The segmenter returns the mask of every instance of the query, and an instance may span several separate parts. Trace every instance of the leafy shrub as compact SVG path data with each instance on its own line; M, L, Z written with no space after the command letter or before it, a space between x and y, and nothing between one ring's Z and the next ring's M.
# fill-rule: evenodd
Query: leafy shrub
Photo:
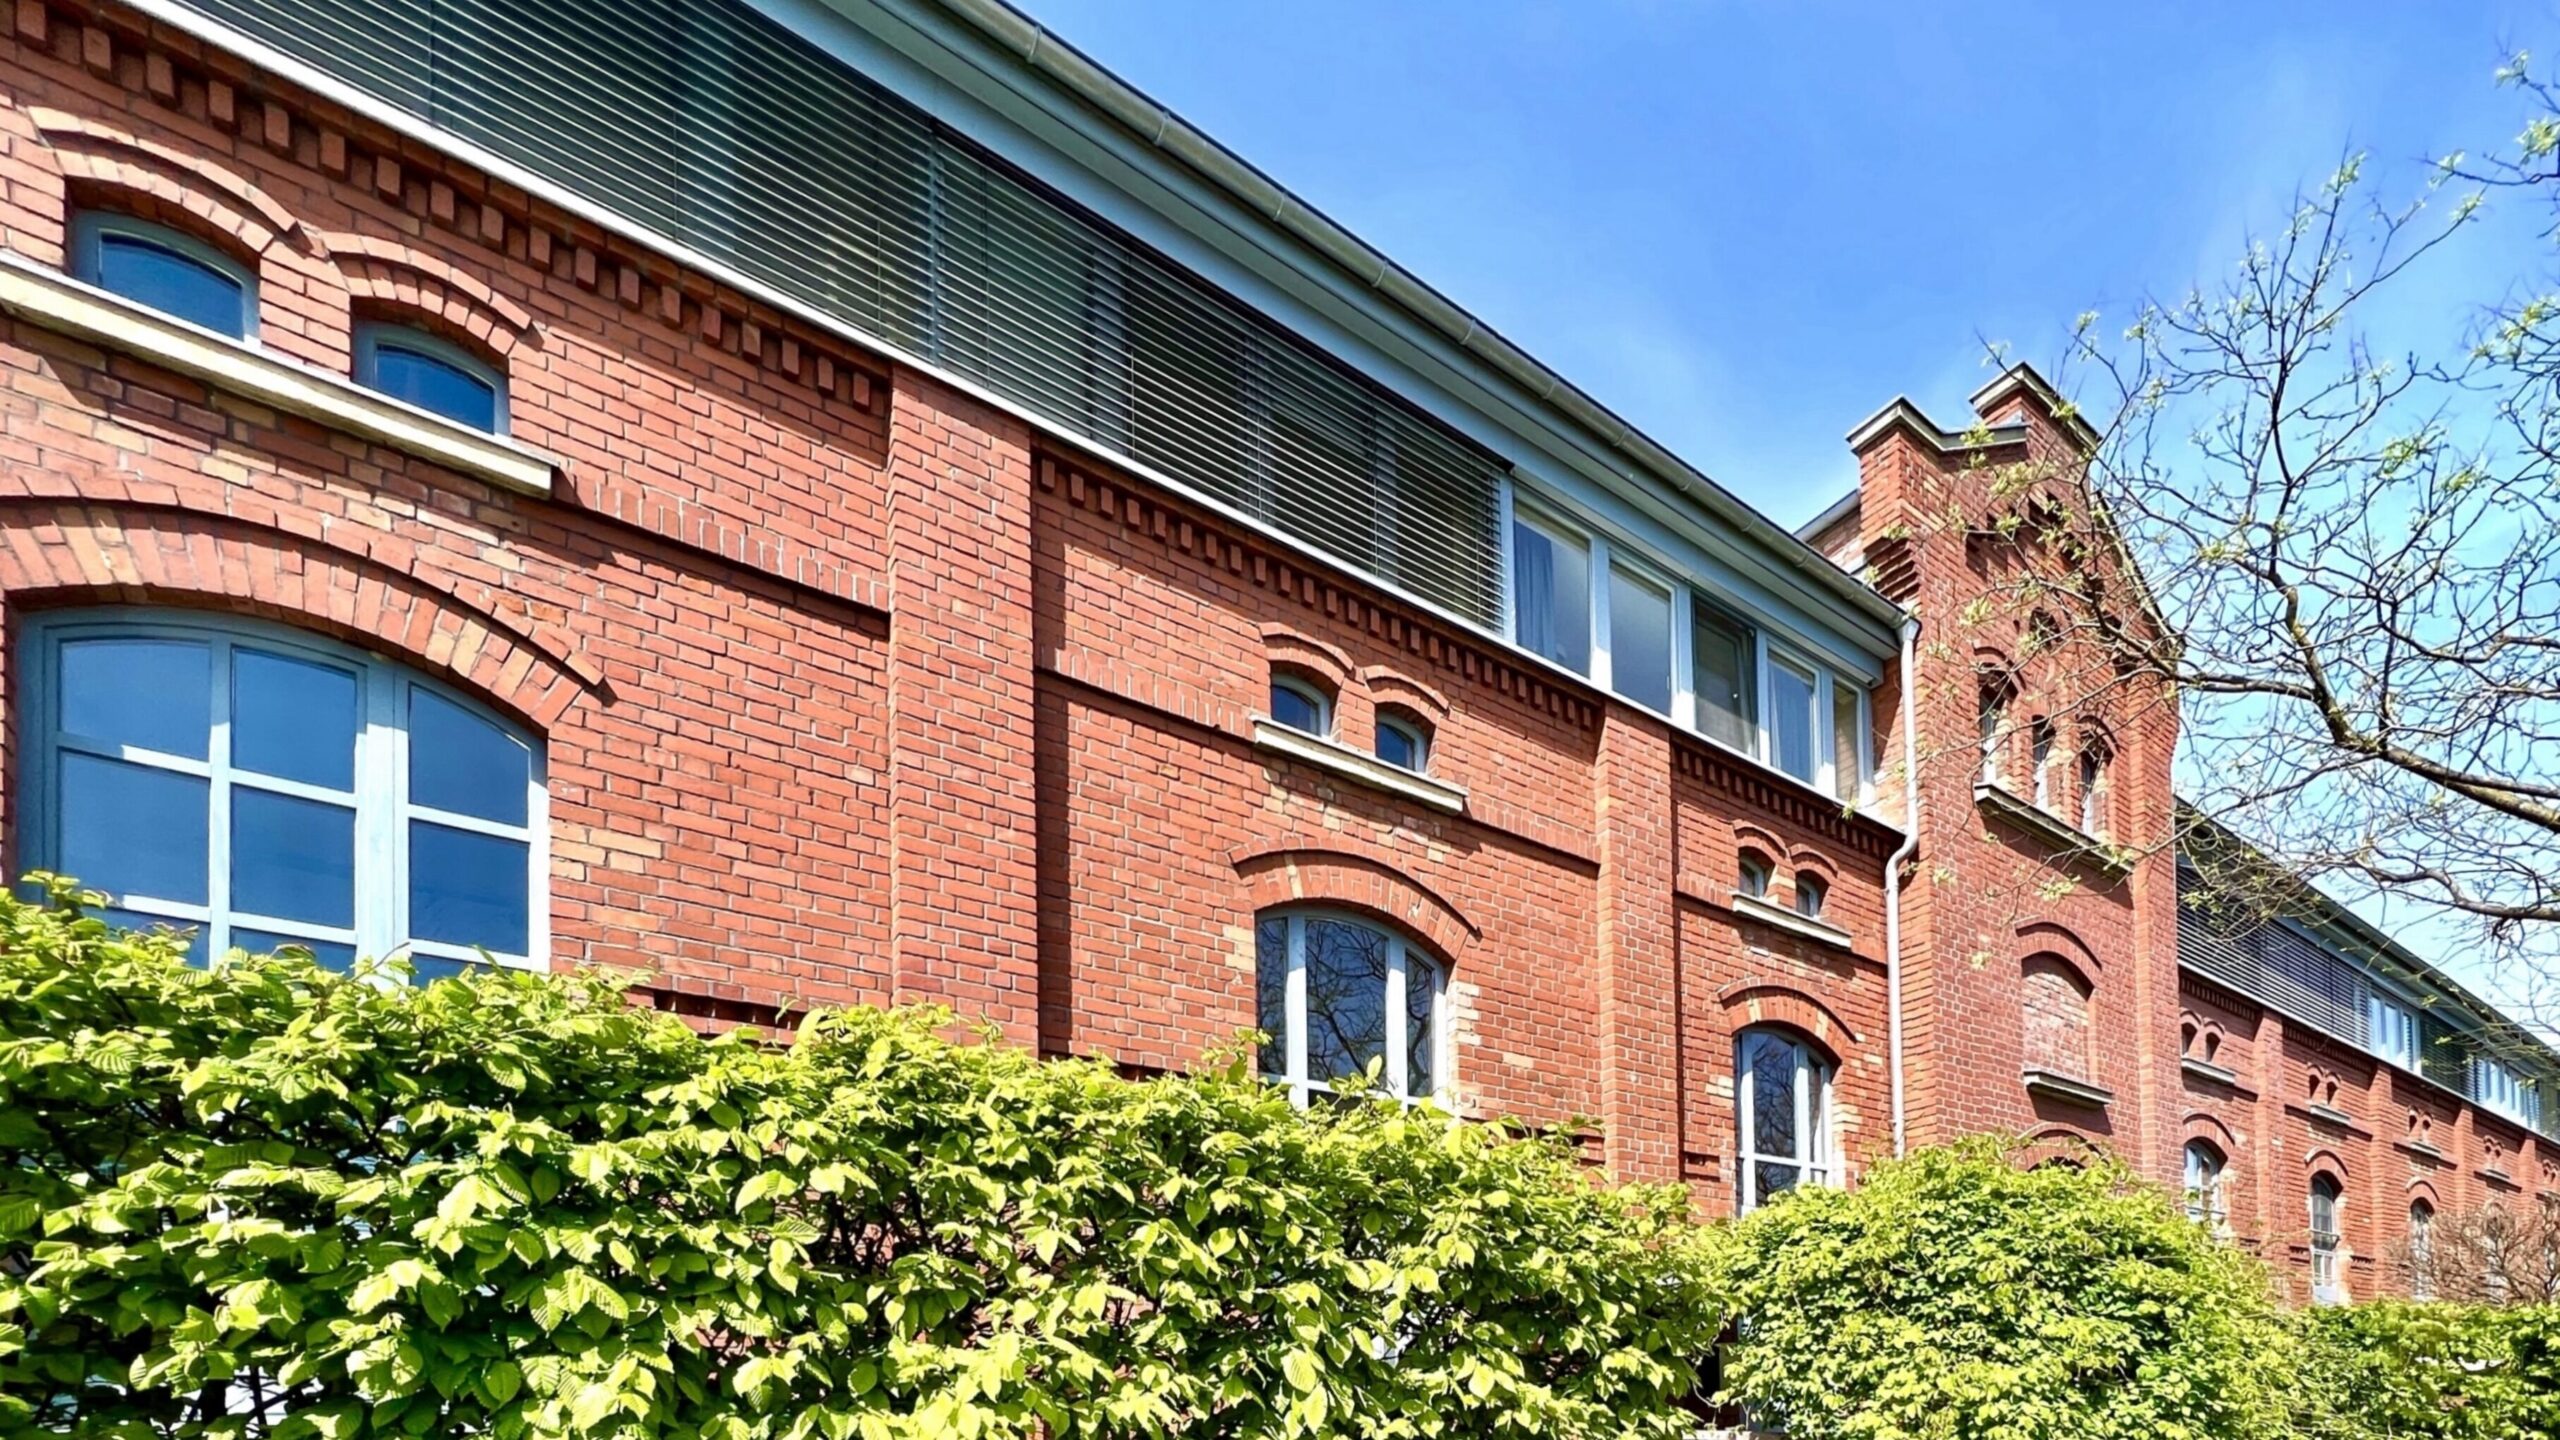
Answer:
M2312 1309L2297 1318L2305 1346L2300 1431L2311 1440L2542 1440L2560 1433L2560 1306L2500 1307L2463 1304L2378 1301L2346 1307Z
M1732 1227L1716 1267L1741 1322L1724 1358L1726 1393L1793 1440L1916 1440L1916 1436L2011 1440L2227 1440L2283 1434L2290 1365L2287 1327L2260 1266L2183 1217L2167 1194L2110 1165L2022 1167L2000 1143L1974 1140L1874 1168L1857 1191L1795 1191Z
M630 1008L611 979L492 973L412 988L333 976L296 957L189 968L169 941L121 934L62 905L0 900L0 1433L165 1436L1022 1437L1038 1421L1060 1436L1670 1436L1719 1321L1680 1191L1599 1188L1563 1150L1377 1102L1299 1111L1240 1072L1135 1083L1095 1063L1043 1063L1015 1048L939 1039L940 1015L857 1010L811 1015L784 1044L697 1036L675 1019Z

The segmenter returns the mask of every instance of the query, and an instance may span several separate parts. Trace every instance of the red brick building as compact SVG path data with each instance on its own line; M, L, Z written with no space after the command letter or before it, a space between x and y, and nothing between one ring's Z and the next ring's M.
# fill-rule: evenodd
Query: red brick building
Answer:
M1371 1065L1394 1092L1580 1131L1617 1174L1683 1178L1717 1211L1802 1183L1848 1183L1899 1145L1985 1130L2105 1145L2166 1182L2209 1154L2203 1209L2356 1294L2392 1287L2411 1209L2557 1192L2548 1055L2450 1058L2495 1017L2346 916L2222 933L2182 908L2170 833L2174 710L2138 695L2040 717L2033 637L1947 621L1987 580L2040 561L1997 545L1998 462L2069 455L2078 437L2031 371L1996 380L1960 435L1897 401L1854 433L1861 487L1800 539L1748 509L1455 306L1016 13L976 0L445 4L15 0L0 56L0 611L5 611L9 861L78 873L136 922L180 925L207 951L300 942L331 961L403 949L420 962L644 966L653 1001L716 1022L807 1004L943 1001L1042 1051L1180 1069L1261 1027L1274 1080L1307 1087Z

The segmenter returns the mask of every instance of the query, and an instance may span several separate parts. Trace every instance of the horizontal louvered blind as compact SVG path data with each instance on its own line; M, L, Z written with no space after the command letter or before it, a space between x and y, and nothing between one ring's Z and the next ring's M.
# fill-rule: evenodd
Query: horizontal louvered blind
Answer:
M1500 617L1499 463L1275 323L1013 170L737 0L185 0L191 7L581 195L937 364L1413 593L1489 626Z

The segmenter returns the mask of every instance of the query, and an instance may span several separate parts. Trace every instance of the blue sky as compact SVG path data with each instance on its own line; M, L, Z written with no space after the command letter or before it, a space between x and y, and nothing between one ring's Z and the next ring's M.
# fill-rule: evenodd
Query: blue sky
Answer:
M2225 269L2251 226L2280 222L2296 183L2318 180L2351 145L2386 167L2506 140L2522 112L2490 77L2511 44L2536 42L2560 56L2560 11L2548 4L2238 3L2123 6L1472 0L1273 0L1022 0L1036 18L1279 179L1780 521L1800 523L1852 484L1845 430L1899 392L1953 424L1982 379L1980 338L2010 341L2023 359L2049 360L2079 311L2123 315L2143 293L2175 290Z

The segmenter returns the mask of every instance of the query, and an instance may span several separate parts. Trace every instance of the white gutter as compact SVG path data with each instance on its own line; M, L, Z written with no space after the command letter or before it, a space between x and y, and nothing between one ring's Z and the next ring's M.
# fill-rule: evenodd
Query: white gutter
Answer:
M1904 759L1905 822L1903 840L1885 863L1884 886L1888 1016L1888 1063L1893 1153L1898 1159L1907 1153L1900 872L1919 844L1919 777L1916 735L1916 641L1921 621L1913 615L1902 622L1899 680Z

